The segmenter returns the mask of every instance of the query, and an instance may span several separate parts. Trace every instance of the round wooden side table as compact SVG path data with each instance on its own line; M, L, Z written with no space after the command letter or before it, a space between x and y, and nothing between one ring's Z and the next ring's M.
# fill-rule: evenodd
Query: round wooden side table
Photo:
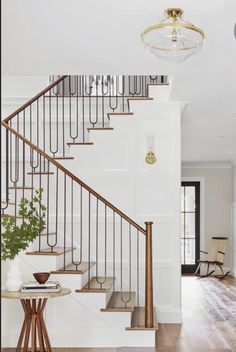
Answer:
M51 352L52 350L50 342L45 323L43 317L43 313L48 299L50 298L59 297L70 294L71 290L67 288L62 288L59 292L37 293L14 292L10 292L4 289L1 293L2 298L13 299L20 299L25 315L18 342L16 352L21 352L23 347L23 351L28 351L29 341L31 335L31 347L30 351L35 352L39 350L41 352L48 351L46 352ZM37 339L38 341L39 349L37 349Z

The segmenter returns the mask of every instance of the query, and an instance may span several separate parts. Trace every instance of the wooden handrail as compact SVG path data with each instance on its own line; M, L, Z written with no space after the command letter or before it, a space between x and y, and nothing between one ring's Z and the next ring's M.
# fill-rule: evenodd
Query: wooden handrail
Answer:
M8 123L9 119L10 120L18 114L25 109L42 96L67 77L68 76L64 75L59 78L54 82L49 85L28 101L19 108L12 113L3 120L3 122Z
M12 133L20 139L38 153L53 164L64 173L69 177L84 188L98 199L105 204L132 225L139 231L145 235L146 235L146 230L130 218L111 203L91 188L80 179L68 170L42 150L32 143L27 139L12 128L9 126L5 120L2 121L2 126L4 126L8 131Z

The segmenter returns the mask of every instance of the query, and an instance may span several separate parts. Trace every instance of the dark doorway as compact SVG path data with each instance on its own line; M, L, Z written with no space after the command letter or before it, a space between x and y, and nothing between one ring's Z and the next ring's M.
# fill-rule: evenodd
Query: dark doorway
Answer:
M181 255L182 273L193 273L196 269L198 262L200 251L200 182L182 182L181 187Z

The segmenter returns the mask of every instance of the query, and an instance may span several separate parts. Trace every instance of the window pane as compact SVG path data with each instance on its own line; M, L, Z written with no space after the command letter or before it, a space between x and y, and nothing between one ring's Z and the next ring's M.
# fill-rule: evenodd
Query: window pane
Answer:
M184 191L185 187L182 186L181 189L181 212L185 211L184 210Z
M181 213L181 237L184 237L184 231L185 225L184 227L185 219L185 214L183 213Z
M195 264L195 240L193 239L185 239L185 264Z
M184 259L184 241L185 240L181 239L181 264L185 264Z
M195 213L185 213L185 237L195 237Z
M195 187L191 186L187 187L185 187L185 211L195 211Z

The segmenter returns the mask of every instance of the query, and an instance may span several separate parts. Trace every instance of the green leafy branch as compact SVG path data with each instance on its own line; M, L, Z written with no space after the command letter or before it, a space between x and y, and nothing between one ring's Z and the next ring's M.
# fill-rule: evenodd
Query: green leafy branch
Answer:
M2 258L4 261L8 259L13 260L18 254L22 250L26 250L29 244L45 229L46 225L46 207L42 203L42 197L43 189L39 188L41 189L36 190L33 198L31 201L26 198L22 198L19 203L19 215L23 217L23 221L20 225L16 225L16 219L12 217L6 215L2 217L1 221L2 229L2 240L1 246Z

